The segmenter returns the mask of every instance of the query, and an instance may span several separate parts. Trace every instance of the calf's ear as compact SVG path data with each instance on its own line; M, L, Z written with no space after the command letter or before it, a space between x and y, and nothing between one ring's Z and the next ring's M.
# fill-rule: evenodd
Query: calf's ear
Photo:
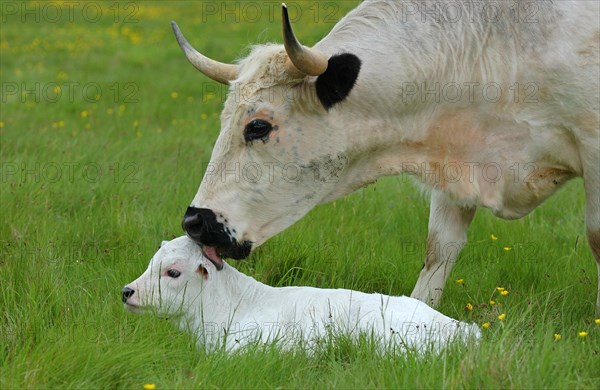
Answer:
M201 264L200 264L197 269L196 272L199 274L206 280L208 279L208 272L206 268Z
M355 83L361 68L361 61L356 55L349 53L344 53L330 57L328 61L328 66L325 72L319 76L316 81L316 89L317 95L324 107L328 110L336 104L344 100L348 95L352 89Z

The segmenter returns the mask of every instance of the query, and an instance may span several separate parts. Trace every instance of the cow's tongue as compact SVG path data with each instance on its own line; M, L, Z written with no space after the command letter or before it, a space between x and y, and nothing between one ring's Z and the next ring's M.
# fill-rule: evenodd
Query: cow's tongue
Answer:
M218 270L222 270L223 266L223 262L222 257L218 255L216 247L208 246L206 246L206 245L202 247L203 253L215 266Z

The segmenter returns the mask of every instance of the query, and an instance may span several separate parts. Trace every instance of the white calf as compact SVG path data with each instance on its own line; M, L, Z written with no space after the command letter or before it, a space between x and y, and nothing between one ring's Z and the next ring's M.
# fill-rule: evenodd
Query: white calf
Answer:
M251 343L276 343L285 348L300 344L312 349L318 341L332 334L343 334L355 338L362 332L382 346L390 346L397 350L413 349L420 352L430 349L436 351L455 338L465 342L469 337L480 338L480 331L476 325L459 322L438 312L419 300L407 297L365 293L343 289L323 289L308 287L290 287L276 288L265 285L243 274L225 263L220 273L213 264L201 254L200 247L187 237L180 237L162 245L150 262L148 269L137 279L123 288L123 302L128 310L139 312L152 308L160 315L176 319L184 330L190 330L197 335L199 344L205 346L208 351L224 346L228 352Z

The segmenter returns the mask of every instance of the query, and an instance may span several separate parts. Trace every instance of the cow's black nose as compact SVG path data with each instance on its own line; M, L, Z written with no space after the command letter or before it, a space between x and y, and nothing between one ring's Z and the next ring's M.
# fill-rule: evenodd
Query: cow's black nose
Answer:
M122 290L122 299L123 303L126 303L128 298L135 294L135 290L132 289L128 287L124 287Z
M182 228L190 237L196 241L200 238L202 232L202 228L204 224L203 212L207 209L200 209L193 207L188 207L184 216L182 223Z

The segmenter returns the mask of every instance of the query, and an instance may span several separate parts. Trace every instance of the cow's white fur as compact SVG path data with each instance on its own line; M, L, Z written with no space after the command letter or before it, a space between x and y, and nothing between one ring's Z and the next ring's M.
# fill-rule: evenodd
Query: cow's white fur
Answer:
M154 308L159 315L175 318L183 329L192 331L197 335L199 344L210 351L222 346L231 351L252 343L275 343L284 349L300 344L312 351L318 341L337 334L353 337L364 334L388 350L404 351L408 348L418 352L437 351L454 339L461 342L474 341L481 336L477 325L459 322L440 313L415 298L369 294L343 289L323 289L308 287L290 287L276 288L265 285L243 274L225 263L223 271L217 271L214 265L203 256L198 246L186 237L179 237L163 245L153 257L148 268L138 279L126 286L136 291L127 300L125 306L132 311ZM169 277L167 273L172 268L182 273L178 278Z
M586 223L588 239L598 265L599 281L597 309L600 313L600 242L599 27L599 2L593 1L467 2L469 1L365 1L339 22L315 47L329 55L345 52L356 54L363 62L356 84L347 99L327 112L315 97L314 77L297 80L285 73L285 52L281 45L256 46L240 63L241 69L233 83L221 117L221 131L211 158L211 162L191 206L212 209L231 230L231 238L259 245L298 220L317 204L333 200L384 176L409 172L432 193L427 258L412 296L436 305L451 268L466 239L466 231L477 207L487 207L503 219L523 218L572 177L584 177L586 198ZM242 132L247 122L257 118L268 120L277 127L266 144L245 145ZM461 86L464 95L458 101L439 92L437 100L423 91L454 84ZM455 21L434 20L432 15L447 15L441 11L428 13L424 10L445 10L462 7L462 17ZM482 16L482 3L500 11L497 17ZM496 102L494 92L498 85L503 94ZM256 180L257 166L262 175ZM417 86L421 93L410 93Z

